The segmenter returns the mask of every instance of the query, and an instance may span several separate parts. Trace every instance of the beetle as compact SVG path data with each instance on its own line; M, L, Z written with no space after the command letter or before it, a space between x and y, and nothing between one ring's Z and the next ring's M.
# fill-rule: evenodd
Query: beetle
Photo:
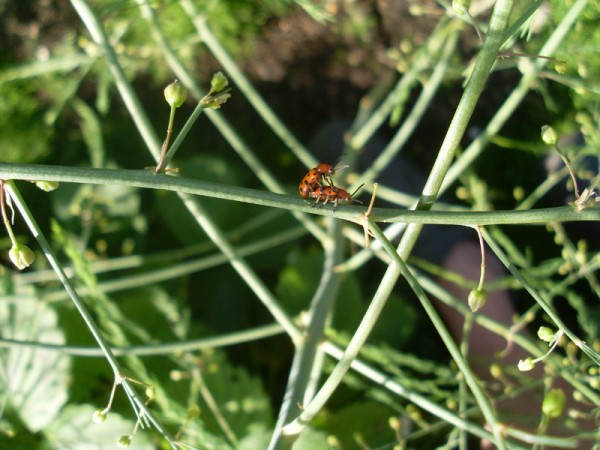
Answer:
M330 176L334 174L338 171L350 166L345 165L334 167L333 165L326 163L321 163L312 169L304 176L299 185L299 193L301 197L305 198L309 197L312 192L319 187L322 187L324 180L330 187L335 187Z
M363 202L352 198L364 185L364 184L356 189L351 195L344 189L333 186L319 186L310 192L310 197L316 199L315 205L322 201L321 207L329 202L332 202L334 210L338 205L339 201L343 201L361 203Z

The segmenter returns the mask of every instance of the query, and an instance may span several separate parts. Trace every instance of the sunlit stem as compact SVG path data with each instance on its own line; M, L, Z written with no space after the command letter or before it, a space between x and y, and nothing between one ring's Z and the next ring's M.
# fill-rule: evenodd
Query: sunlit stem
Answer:
M162 145L160 157L156 167L154 170L154 173L157 174L163 171L165 166L167 165L166 161L167 151L169 147L170 138L173 130L174 118L177 107L171 106L170 114L166 137Z
M13 246L17 245L16 237L15 237L10 221L6 212L5 199L5 192L4 185L5 181L0 179L0 210L2 215L3 221L7 230L9 237Z
M567 157L557 144L552 145L560 156L568 170L572 180L574 188L576 198L580 197L577 181L574 172L570 163Z
M478 288L480 291L483 287L485 275L486 264L485 249L484 242L480 226L476 226L475 229L478 235L480 245L481 257L481 265L480 278Z

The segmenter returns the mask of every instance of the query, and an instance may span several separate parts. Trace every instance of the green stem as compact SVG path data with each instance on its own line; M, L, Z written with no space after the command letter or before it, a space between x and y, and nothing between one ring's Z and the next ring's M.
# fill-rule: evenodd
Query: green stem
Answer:
M597 365L600 365L600 355L593 349L573 333L562 320L559 315L550 304L520 272L494 240L487 231L483 230L483 236L490 248L514 277L518 279L522 285L529 293L549 317L562 332Z
M573 185L575 197L577 198L580 196L579 191L577 180L575 174L569 161L567 157L557 144L556 146L556 143L553 147L557 152L558 153L569 172Z
M247 144L222 114L215 110L208 109L205 114L224 138L238 154L256 176L269 190L280 193L285 192L285 187L277 180L277 176L269 171L262 162L256 156ZM165 58L177 77L199 102L205 95L177 57L161 31L156 15L148 0L136 0L140 6L142 13L149 22L152 33ZM312 221L307 219L306 215L302 215L292 212L295 218L313 235L321 241L326 240L326 236L322 229ZM237 79L232 71L231 75L235 82ZM299 148L294 145L293 148Z
M283 433L288 439L288 444L293 441L322 408L337 388L354 361L377 321L398 278L394 272L388 270L357 329L336 366L312 401L308 404L297 418L283 428ZM488 424L492 428L496 445L500 448L504 448L504 440L500 432L500 426L496 419L490 403L461 353L453 338L447 330L435 308L404 262L378 226L372 223L370 229L394 261L391 266L401 272L421 302L423 307L437 330L475 397Z
M505 123L512 117L515 111L535 83L540 72L547 63L545 59L540 59L527 68L517 87L513 90L482 132L467 148L448 171L443 183L442 192L446 191L458 178L477 158L483 152L491 137L497 134ZM556 28L539 53L550 57L560 45L567 34L572 30L577 19L587 4L589 0L577 0ZM543 2L536 0L521 17L521 19L528 19ZM507 39L515 33L523 21L519 20L504 33L503 41Z
M193 23L199 36L215 57L223 67L227 73L246 98L269 127L307 167L314 167L318 162L310 153L294 136L260 95L248 79L239 69L233 58L229 55L216 38L210 29L204 16L201 15L192 1L188 0L182 0L181 5Z
M490 72L496 60L497 53L503 41L502 37L507 25L512 4L512 0L500 0L496 4L491 18L487 36L463 95L460 101L417 205L416 210L430 210L437 196L444 178L451 164ZM296 420L283 429L295 436L324 404L332 393L331 389L335 388L351 362L358 352L362 341L366 340L366 336L361 334L370 332L373 317L377 317L388 299L392 289L401 274L408 275L403 269L402 257L406 258L412 249L422 228L420 224L410 223L398 248L398 253L393 255L399 259L396 263L389 266L375 295L370 306L346 351L345 357L336 367L315 399ZM446 343L467 381L494 435L494 439L499 448L504 449L505 445L493 411L487 399L473 377L469 367L465 364L450 336L450 341ZM438 330L441 334L445 332L445 327L440 321ZM433 320L437 312L426 310ZM381 232L381 237L383 245L388 240ZM377 234L378 227L373 225L372 231ZM427 303L422 301L424 308Z
M173 129L174 117L177 107L171 106L169 121L167 129L167 134L161 148L161 153L157 164L154 171L156 175L156 173L160 173L164 171L163 169L167 166L170 160L166 161L167 150L169 145L170 139Z
M170 148L169 148L164 157L164 162L162 167L166 167L170 162L173 158L183 142L185 138L191 130L196 122L201 113L208 107L200 102L199 102L185 124ZM157 173L161 171L156 171Z
M477 232L480 246L481 254L481 267L479 283L478 288L480 290L483 288L485 276L486 265L485 248L481 228L480 226L475 227Z
M335 209L328 207L316 207L297 197L258 190L160 174L156 175L145 170L121 170L0 163L0 179L53 181L89 184L115 185L164 190L278 208L287 210L337 218L357 222L366 209L362 206L342 205ZM424 224L440 224L468 226L502 224L510 225L529 224L545 224L549 222L592 221L600 221L600 208L591 207L579 212L570 206L543 208L532 210L484 211L421 211L385 208L374 208L370 217L374 222Z
M391 164L393 160L408 141L413 132L422 121L424 115L434 98L445 77L451 58L454 54L460 33L461 28L453 24L447 26L451 30L442 34L446 39L441 58L437 63L433 72L423 87L418 99L413 107L394 136L366 171L361 174L360 178L357 182L351 189L356 188L359 182L368 184L373 180L384 170ZM358 136L363 140L365 136L362 133ZM354 146L362 142L359 140ZM393 92L389 95L393 97Z
M143 417L149 421L169 443L171 447L175 450L176 446L174 439L150 411L143 400L124 376L124 372L108 344L102 335L99 328L85 306L78 294L73 287L54 254L52 249L13 182L7 180L5 186L35 239L36 239L65 289L69 294L75 306L97 343L113 371L115 378L123 387L128 394L139 417Z
M158 269L143 270L138 274L131 274L122 279L115 278L99 282L96 288L101 292L108 293L138 288L151 284L174 279L188 275L202 270L206 270L221 265L225 264L229 261L226 256L219 252L219 253L183 262L171 267L173 259L165 267ZM271 250L276 246L298 239L307 233L299 226L294 229L287 230L236 248L237 255L244 257L254 255L262 251ZM56 290L42 293L40 298L45 302L53 302L65 300L69 295L62 290ZM114 259L103 262L109 265L103 269L117 270L120 260L126 263L129 257ZM15 297L5 296L3 301L23 301L22 297ZM80 295L88 295L88 289L84 285L79 289ZM35 281L40 282L47 281L48 277L42 280L38 276L36 280L28 280L31 282ZM148 258L147 264L154 266L152 262L155 258ZM121 269L132 267L122 264ZM173 258L177 257L172 251L167 254L173 254ZM92 269L96 269L97 265L92 265ZM97 274L100 270L93 270ZM138 263L136 267L141 268Z
M302 336L302 340L296 344L294 359L291 366L285 395L280 410L277 422L269 445L269 449L279 448L282 444L282 428L295 414L299 405L303 405L312 399L313 386L318 380L318 375L315 380L313 375L322 373L322 368L319 364L322 360L322 354L319 347L324 338L326 326L331 314L340 284L340 275L335 273L334 269L341 259L344 240L341 238L339 221L330 221L330 234L333 238L327 242L321 280L312 300L306 318L307 327Z
M246 330L233 332L225 335L170 343L139 345L123 347L111 347L114 356L148 356L167 355L186 352L192 352L204 349L210 349L235 345L251 342L282 334L285 330L277 323L261 326ZM5 339L0 339L0 348L37 348L80 357L105 357L103 350L95 347L73 346L52 344L40 342Z
M11 245L14 247L18 245L18 242L15 235L10 221L7 214L6 209L6 195L7 195L5 187L5 183L6 183L4 179L0 179L0 213L2 216L3 221L11 241Z
M72 5L79 15L93 39L100 47L107 61L108 68L111 72L120 95L130 114L146 145L156 161L160 159L160 144L156 134L140 102L126 76L119 62L116 54L102 26L85 0L71 0Z

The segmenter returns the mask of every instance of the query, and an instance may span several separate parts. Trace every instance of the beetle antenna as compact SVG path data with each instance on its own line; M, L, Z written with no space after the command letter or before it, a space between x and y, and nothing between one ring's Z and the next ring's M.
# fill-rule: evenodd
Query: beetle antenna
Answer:
M364 185L364 183L360 185L351 195L352 198Z

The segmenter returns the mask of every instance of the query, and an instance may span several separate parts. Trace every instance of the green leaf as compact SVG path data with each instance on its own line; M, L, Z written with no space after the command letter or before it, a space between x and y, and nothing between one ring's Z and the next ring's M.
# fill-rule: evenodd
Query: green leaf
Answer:
M307 427L301 434L297 441L296 441L292 447L293 450L331 450L332 447L329 444L327 438L327 434L310 427Z
M248 374L245 369L228 364L225 360L225 353L216 352L206 366L204 375L206 383L217 404L221 406L221 412L236 436L242 437L258 423L270 423L272 419L272 412L270 402L259 379ZM201 410L205 411L202 416L206 421L209 415L207 407L203 405Z
M264 423L256 423L251 425L247 429L247 433L244 437L240 439L238 446L239 450L251 450L267 448L271 437L272 429L268 428Z
M8 400L10 406L26 427L33 432L41 430L51 422L66 402L68 394L70 359L58 352L34 348L12 347L3 350L0 362L0 398ZM57 344L65 344L64 334L57 326L57 313L46 304L39 302L33 303L26 299L16 303L0 302L0 334L2 338Z
M334 435L341 442L341 448L357 448L357 439L359 439L371 448L378 447L394 440L394 433L389 426L389 418L395 413L388 407L378 403L367 401L352 404L338 411L327 413L322 417L324 427L328 434Z

